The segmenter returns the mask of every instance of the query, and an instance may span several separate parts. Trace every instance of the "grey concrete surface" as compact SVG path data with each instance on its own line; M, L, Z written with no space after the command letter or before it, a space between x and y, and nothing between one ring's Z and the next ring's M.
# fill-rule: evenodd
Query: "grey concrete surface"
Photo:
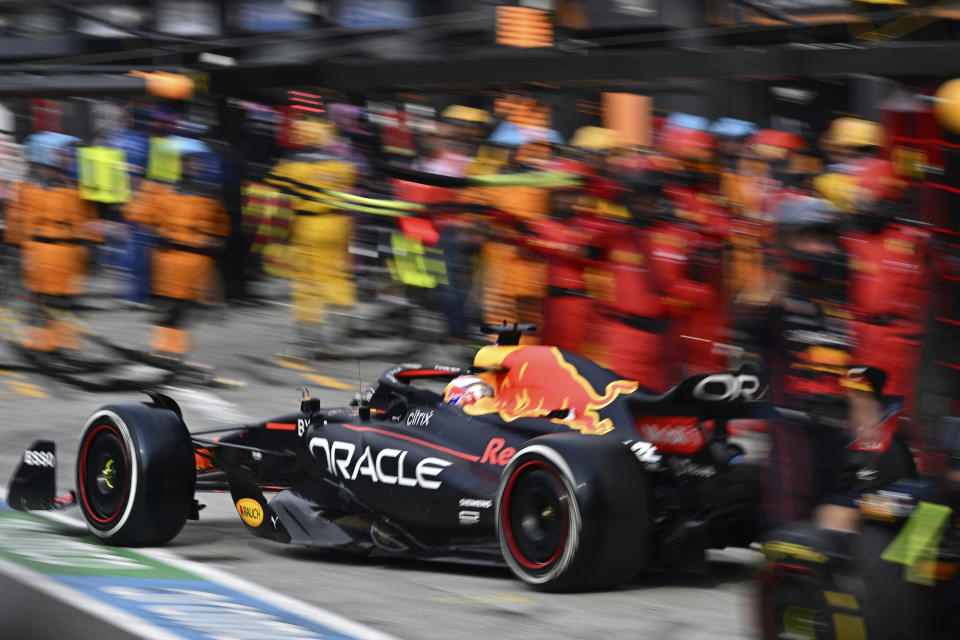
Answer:
M200 498L208 506L194 522L167 548L185 558L228 570L267 587L407 639L469 638L586 640L594 638L680 640L753 638L751 578L759 556L747 550L713 552L709 575L703 577L651 573L620 589L608 592L581 594L543 594L513 579L506 569L379 558L362 558L282 546L247 536L227 496L212 494ZM170 394L182 403L188 425L194 430L296 410L299 396L297 388L305 385L327 405L344 404L354 391L323 387L333 379L342 387L357 386L357 361L314 362L301 369L272 365L273 354L285 349L292 334L287 307L272 305L261 308L214 309L203 314L196 338L195 358L215 366L221 374L248 382L245 389L172 388ZM86 393L17 367L17 360L7 351L0 351L0 481L7 482L23 449L37 438L55 439L59 445L60 487L71 488L78 433L86 417L102 403L140 399L137 393ZM147 312L114 310L88 313L91 324L126 345L147 344ZM367 360L359 363L360 378L368 385L389 362ZM442 352L430 360L442 360Z
M0 573L0 622L3 628L1 637L19 640L62 640L66 638L95 638L99 640L134 640L135 637L126 632L113 628L87 613L71 609L52 597Z

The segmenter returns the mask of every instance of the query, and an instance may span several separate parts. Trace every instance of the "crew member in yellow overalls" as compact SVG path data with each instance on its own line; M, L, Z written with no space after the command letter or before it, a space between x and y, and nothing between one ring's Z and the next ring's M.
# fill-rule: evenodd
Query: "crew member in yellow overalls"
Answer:
M52 153L52 161L46 165L35 165L37 180L20 183L12 217L11 240L21 244L24 286L39 304L53 309L70 310L75 297L83 293L87 258L87 244L98 239L95 227L96 213L92 204L82 199L75 184L66 171L69 155L63 150ZM79 348L78 332L75 326L62 318L53 318L38 313L33 319L24 344L28 348L41 351L74 350Z
M176 186L153 182L145 182L138 195L128 206L125 213L128 219L151 226L159 238L152 260L152 292L163 304L163 313L153 327L151 346L155 355L181 360L190 348L189 331L186 327L187 313L191 306L210 300L217 287L215 257L229 232L229 221L219 200L214 196L211 185L199 181L204 155L195 153L181 157L182 171Z
M349 246L352 230L352 217L338 210L334 202L323 202L328 198L319 190L349 191L356 181L356 166L332 156L321 153L304 153L277 162L266 182L279 188L290 196L290 207L294 213L290 236L290 255L293 281L292 292L293 316L302 345L316 355L335 353L338 338L343 329L344 311L356 303L356 295L350 267ZM325 147L334 141L335 129L331 123L303 119L295 127L297 138L313 147Z

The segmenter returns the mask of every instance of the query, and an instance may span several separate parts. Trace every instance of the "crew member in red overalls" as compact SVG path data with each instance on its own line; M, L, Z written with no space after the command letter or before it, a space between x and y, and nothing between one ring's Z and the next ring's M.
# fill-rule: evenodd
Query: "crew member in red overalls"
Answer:
M661 287L650 261L651 247L651 228L655 223L662 196L661 177L652 171L641 171L622 180L629 189L626 199L630 220L603 219L593 242L593 256L602 261L612 280L609 295L598 307L603 318L604 354L603 364L621 376L639 381L641 387L657 392L665 391L676 377L669 369L674 360L668 346L668 311L663 299Z
M683 365L682 376L701 372L724 370L726 358L718 345L723 343L729 328L729 314L724 293L723 253L728 241L730 230L729 218L718 193L719 189L714 155L716 144L714 137L706 131L673 127L664 132L661 142L664 149L677 158L683 170L668 176L663 192L672 206L672 213L662 219L653 234L654 252L652 256L658 266L660 280L671 285L667 301L672 311L671 336L677 347L677 356Z
M528 233L520 237L521 245L544 258L547 263L547 294L544 300L541 343L580 354L594 302L588 295L584 272L589 261L588 246L596 229L593 212L581 206L583 188L555 188L552 193L550 217L529 222L524 226ZM586 163L570 160L558 160L548 167L552 170L588 177L593 175L593 170Z
M905 223L900 217L906 213L906 182L898 176L889 162L877 159L860 160L855 171L858 186L852 229L843 235L843 244L849 256L850 272L849 296L854 315L853 330L855 338L854 360L870 363L887 374L886 394L904 397L904 415L909 417L913 404L929 295L930 274L929 257L930 234Z

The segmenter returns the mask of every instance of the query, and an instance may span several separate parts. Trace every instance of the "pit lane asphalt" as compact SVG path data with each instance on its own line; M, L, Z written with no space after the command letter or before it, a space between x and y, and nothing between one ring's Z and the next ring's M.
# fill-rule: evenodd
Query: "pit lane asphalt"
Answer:
M701 577L670 574L647 574L617 591L583 594L546 594L534 591L513 578L506 569L380 558L362 558L280 545L253 538L245 532L227 495L202 493L200 500L208 506L166 549L186 559L210 565L401 638L429 640L454 637L579 640L590 638L739 639L755 636L752 618L752 577L759 557L748 550L713 552L709 574ZM279 305L262 308L239 308L206 312L196 338L195 359L214 366L221 375L246 380L245 389L172 388L168 392L181 403L188 426L195 430L296 411L300 387L306 385L327 407L347 403L353 390L322 388L322 383L357 386L358 361L320 362L294 368L272 364L274 354L285 349L290 329L289 310ZM38 438L54 439L58 446L60 489L71 488L78 433L89 414L99 406L113 401L139 401L144 397L136 393L87 393L13 366L18 363L8 350L0 352L0 480L7 482L23 450ZM136 311L113 311L88 314L93 325L129 347L147 344L149 313ZM359 375L367 385L391 362L361 361ZM83 622L82 615L53 610L45 615L70 617L62 623ZM37 389L49 397L31 397ZM0 598L8 589L0 582ZM75 508L65 513L80 518ZM11 380L21 384L3 389Z

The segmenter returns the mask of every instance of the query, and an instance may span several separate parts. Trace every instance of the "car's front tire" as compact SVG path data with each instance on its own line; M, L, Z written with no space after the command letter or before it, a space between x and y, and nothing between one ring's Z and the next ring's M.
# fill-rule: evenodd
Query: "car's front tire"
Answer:
M187 428L176 414L166 409L152 408L142 404L123 404L104 407L95 412L87 422L81 436L75 473L78 498L81 511L90 531L106 543L122 546L154 546L166 543L180 532L190 514L193 504L195 473L193 447Z

